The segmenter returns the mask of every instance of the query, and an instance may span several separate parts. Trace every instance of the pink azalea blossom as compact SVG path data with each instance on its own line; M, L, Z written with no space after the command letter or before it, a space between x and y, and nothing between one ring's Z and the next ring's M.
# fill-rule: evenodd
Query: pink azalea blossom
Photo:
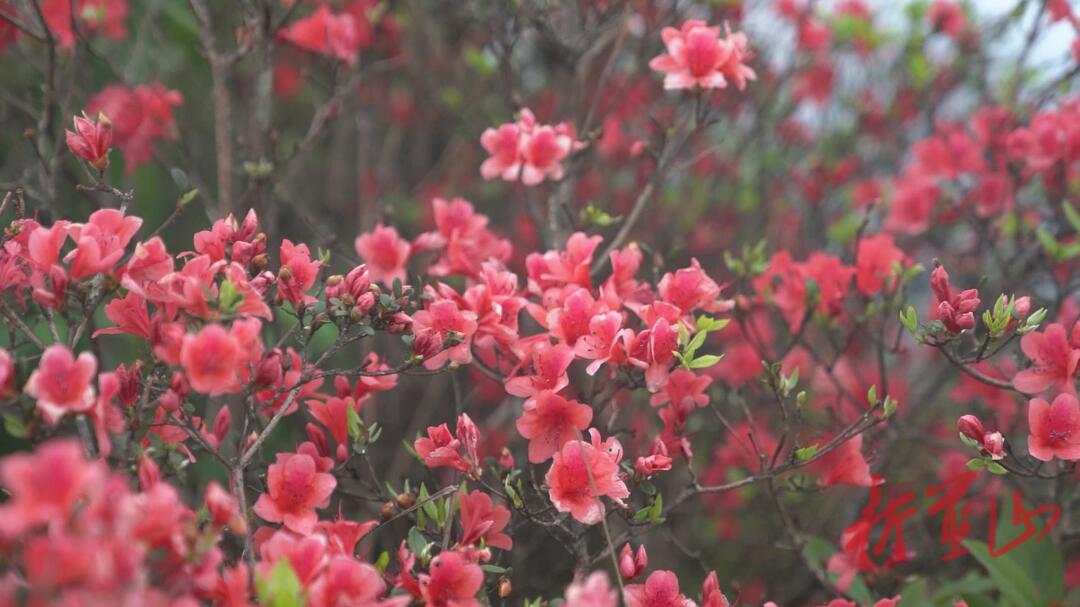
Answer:
M747 37L741 32L732 33L728 31L722 38L720 28L707 26L704 21L688 20L678 29L666 27L661 33L667 52L656 57L648 64L651 69L665 73L664 89L705 88L726 88L730 80L740 90L744 89L747 81L756 79L756 73L744 63L750 58L747 46Z
M65 346L57 344L48 347L42 355L37 367L30 376L25 387L26 393L37 401L37 406L49 423L54 425L67 413L87 412L95 405L95 393L92 383L97 367L97 360L91 352L83 352L76 358Z
M314 530L317 520L316 509L328 506L330 497L337 483L331 474L318 471L315 459L304 453L278 453L274 464L270 464L267 475L267 492L260 495L252 510L266 521L283 523L287 528L301 534L309 534Z
M593 416L592 408L576 401L563 398L553 391L546 389L525 402L523 415L517 419L516 426L520 434L529 441L528 453L530 463L541 463L553 456L563 445L572 440L582 431L588 428Z
M1060 394L1050 403L1040 398L1029 400L1028 413L1029 432L1028 448L1031 455L1037 459L1048 462L1055 457L1068 461L1080 460L1080 403L1073 394Z
M696 607L694 601L680 593L678 577L671 571L658 570L650 574L644 584L632 584L624 587L624 597L627 607Z
M565 443L554 455L553 462L545 477L549 488L549 496L558 511L570 513L579 522L590 525L598 523L604 514L605 508L599 497L607 496L621 506L630 493L625 484L619 477L619 465L611 455L584 441L574 440Z
M410 244L399 236L395 228L391 227L386 227L379 223L372 232L362 234L355 240L355 247L359 255L366 262L371 280L389 285L396 279L404 283L406 279L406 264L409 258L411 248Z
M1021 347L1024 353L1033 363L1031 367L1020 372L1013 378L1013 384L1016 389L1029 394L1036 394L1053 389L1069 394L1076 394L1076 378L1080 368L1080 343L1072 343L1063 325L1051 322L1042 332L1034 332L1024 335L1021 340Z

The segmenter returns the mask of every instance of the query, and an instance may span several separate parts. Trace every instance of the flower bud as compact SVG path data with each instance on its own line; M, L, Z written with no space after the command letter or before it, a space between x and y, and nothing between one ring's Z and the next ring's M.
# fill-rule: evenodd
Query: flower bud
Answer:
M145 454L140 456L138 470L138 475L140 487L143 491L147 491L160 481L161 474L159 468L152 458Z
M1006 454L1004 447L1005 443L1003 435L999 432L994 432L985 434L982 441L982 450L994 460L1000 460L1005 458Z
M350 309L349 314L350 321L355 323L361 321L366 315L366 311L359 306L355 306Z
M401 509L406 510L410 508L414 505L416 501L416 497L411 493L402 493L397 495L395 499L397 504Z
M960 417L957 422L957 428L961 435L965 436L975 442L981 445L985 434L985 430L980 420L974 415L967 414Z
M109 165L109 150L111 146L113 135L112 124L104 113L99 113L95 121L86 115L74 117L74 131L65 131L67 146L73 154L85 160L99 172L103 172Z

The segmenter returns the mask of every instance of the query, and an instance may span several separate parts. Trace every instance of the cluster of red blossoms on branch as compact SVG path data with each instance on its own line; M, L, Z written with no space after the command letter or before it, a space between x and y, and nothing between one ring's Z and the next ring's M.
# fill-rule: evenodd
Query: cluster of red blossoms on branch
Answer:
M929 557L903 544L896 520L907 510L852 520L868 492L872 516L883 487L927 480L899 470L897 444L943 478L980 479L977 490L992 498L1006 478L1035 496L1069 500L1080 454L1080 99L1049 106L1051 85L1029 100L1019 88L1031 41L1001 96L979 90L979 109L948 120L917 105L952 82L917 53L927 39L984 61L980 31L956 0L917 4L900 54L908 72L888 103L862 91L851 115L833 107L844 65L832 59L838 47L850 60L872 56L884 42L862 0L844 0L826 9L796 0L774 2L775 22L793 26L793 61L762 61L747 35L724 20L741 16L742 6L677 11L680 3L584 2L578 19L605 36L559 37L559 3L475 3L473 21L535 28L520 40L498 31L468 56L469 76L499 74L513 103L470 125L464 145L449 136L441 167L397 193L385 187L397 147L428 112L470 105L474 91L439 90L428 105L403 100L379 75L401 68L408 27L398 5L374 0L252 1L240 7L244 27L223 18L229 8L191 0L176 29L200 41L215 98L213 155L177 125L192 110L189 88L125 77L84 97L58 94L56 66L126 36L127 0L0 0L0 46L45 45L48 107L27 136L35 184L6 186L0 207L0 606L479 607L524 601L526 607L774 607L785 594L819 607L966 606L997 592L1016 607L1080 584L1080 566L1056 545L1070 538L1069 520L1042 525L1035 551L998 567L972 531L977 505L943 514L954 538L991 576L966 575L931 598L924 579ZM393 106L380 170L354 176L358 195L379 202L344 241L321 228L334 217L301 207L306 192L290 191L325 127L355 111L334 152L383 135L355 98ZM178 157L217 164L216 202L200 177L173 167L177 206L162 213L115 183ZM779 591L726 572L709 544L768 544L787 558L764 568L794 571ZM553 56L584 87L573 103L531 93L546 74L514 73L519 55ZM327 91L327 100L298 139L275 129L305 101L303 82ZM235 137L229 88L251 90L251 131ZM485 191L521 197L519 229L504 228ZM925 125L908 154L882 133L888 120ZM1040 3L1036 17L1080 31L1080 21L1061 0ZM1046 590L1016 576L1025 561L1060 564ZM210 217L189 240L171 237L200 196ZM477 33L447 9L447 37L471 45ZM849 155L792 159L817 138ZM64 185L96 205L86 213L58 205ZM692 233L663 251L642 228ZM302 215L312 233L303 243L280 226ZM441 171L476 178L483 190L457 198L463 186ZM1033 522L1013 512L1012 524L1036 536ZM730 238L742 248L718 254L716 242ZM610 184L608 211L591 202ZM447 68L433 52L424 75ZM416 215L394 195L423 201ZM760 227L769 237L755 244L747 235ZM666 560L698 563L692 574Z

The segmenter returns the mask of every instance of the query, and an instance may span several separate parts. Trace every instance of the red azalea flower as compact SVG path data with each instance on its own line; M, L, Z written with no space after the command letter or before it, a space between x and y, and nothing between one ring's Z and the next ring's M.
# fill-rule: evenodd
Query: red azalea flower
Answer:
M484 574L480 567L460 552L454 551L445 551L432 559L428 573L419 575L419 584L426 607L477 607L481 604L474 597L482 586Z
M108 166L109 162L108 154L111 147L113 135L111 123L106 115L99 112L96 119L91 119L86 115L74 117L74 125L75 131L65 131L67 145L73 154L85 160L100 172L105 170Z
M931 319L940 320L948 331L956 333L971 329L975 326L974 313L980 302L977 289L969 289L959 292L954 292L949 283L949 276L943 266L939 266L931 273L931 286L937 301L937 306L931 310Z
M590 525L598 523L606 510L599 496L607 496L620 505L631 494L619 476L619 467L616 459L589 443L578 440L566 442L554 455L553 462L545 477L549 488L549 496L558 511L569 512L577 521Z
M0 463L0 478L10 497L0 508L0 538L11 538L38 524L63 521L68 517L86 490L102 482L99 469L86 462L81 445L75 440L56 440L44 444L31 454L16 454L5 457Z
M720 27L708 27L704 21L688 20L678 29L666 27L661 33L667 52L652 59L649 64L650 69L665 73L664 89L709 88L726 88L730 79L739 90L744 90L747 80L756 80L756 73L744 63L750 58L747 48L747 37L741 32L732 33L728 31L722 39Z
M91 352L83 352L76 359L70 350L62 345L56 344L48 347L42 355L37 368L30 376L25 387L26 393L36 399L38 408L42 413L48 423L55 425L67 412L87 412L95 405L95 394L92 383L97 367L97 360Z
M411 246L407 241L399 237L395 227L385 227L379 222L372 232L362 234L355 240L355 248L362 259L366 262L371 280L389 285L396 279L404 283L406 279L406 271L405 267L409 257Z
M318 274L321 261L311 261L310 252L307 246L303 244L294 245L289 239L283 239L280 249L281 268L278 275L277 287L279 296L297 308L302 304L306 305L315 302L315 298L305 294L314 284Z
M523 415L516 420L516 426L520 434L529 440L528 454L530 463L540 463L546 461L565 444L583 431L588 428L593 416L592 408L576 401L565 399L553 391L546 390L539 393L525 403Z
M858 246L855 265L855 277L856 285L860 292L871 297L884 290L890 292L894 289L898 278L894 265L898 263L902 266L906 259L904 252L895 246L893 237L885 232L861 239Z
M316 460L309 455L300 453L279 453L274 464L269 465L267 477L268 492L260 495L253 509L256 514L267 521L282 523L289 529L302 534L308 534L313 531L317 522L316 509L326 507L336 482L332 474L317 471Z
M574 351L568 346L561 344L552 345L548 342L539 342L532 352L532 365L533 375L515 377L506 381L505 386L507 393L524 398L534 397L541 392L547 390L558 392L568 385L569 379L566 372L574 358Z
M831 451L822 456L818 463L818 468L822 473L821 483L826 486L841 484L868 487L882 484L884 480L879 476L871 474L867 463L862 453L863 434L859 434L849 439Z
M1074 343L1066 333L1065 327L1058 323L1051 323L1041 332L1034 332L1024 335L1021 340L1021 347L1024 353L1033 363L1031 367L1020 372L1013 378L1013 384L1016 389L1029 394L1036 394L1052 389L1071 394L1076 394L1075 379L1080 369L1080 343Z
M197 333L184 335L179 358L192 388L199 392L211 395L215 395L240 391L240 386L237 376L237 369L241 362L243 354L239 342L219 324L208 324Z
M458 497L460 513L460 520L463 531L459 543L463 545L476 544L482 539L487 546L508 550L512 548L513 543L511 538L503 532L510 519L510 511L502 506L495 506L490 496L480 490L474 490L470 493L460 493Z
M564 594L566 607L618 607L618 592L612 588L607 575L604 571L598 570L591 573L583 579L575 579L566 589Z
M114 209L102 209L91 214L86 224L73 223L68 226L68 232L71 238L76 244L76 248L65 257L64 261L71 264L70 273L72 278L79 280L110 270L123 257L126 247L142 225L142 219L131 216L125 216L122 211Z
M627 607L695 607L695 603L680 592L678 578L672 571L658 570L650 574L644 584L632 584L624 587L624 598Z
M1059 394L1051 404L1040 398L1029 400L1028 419L1029 427L1028 448L1031 455L1042 461L1049 461L1055 457L1068 461L1080 460L1080 403L1073 394Z
M623 579L628 581L632 580L642 574L647 567L648 563L647 553L644 545L639 545L636 554L632 550L631 545L628 543L623 546L619 559L619 572Z
M111 85L106 87L88 101L86 111L91 114L104 113L112 123L114 144L121 150L126 162L125 171L130 174L134 169L150 160L154 143L160 139L176 139L177 133L173 118L173 108L182 104L184 98L176 91L167 89L160 82L128 88L124 85Z
M358 50L362 41L361 33L353 15L347 13L333 14L326 4L321 4L313 14L293 22L279 33L279 38L307 51L322 54L350 64L356 62Z

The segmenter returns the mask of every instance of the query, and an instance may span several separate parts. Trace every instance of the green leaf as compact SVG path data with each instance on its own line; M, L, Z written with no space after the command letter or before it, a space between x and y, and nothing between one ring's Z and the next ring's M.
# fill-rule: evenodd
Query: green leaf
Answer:
M260 604L269 607L302 607L306 604L299 579L287 559L283 558L276 563L267 578L256 580L257 593Z
M239 304L241 300L239 293L236 286L231 280L225 279L220 283L218 302L218 309L224 313L232 313Z
M804 448L796 449L796 456L799 461L805 461L811 459L817 453L818 449L818 445L814 444Z
M1033 581L1018 563L1011 557L1009 553L995 557L991 556L988 547L982 542L975 540L967 540L962 543L980 564L987 570L999 590L1008 603L1014 607L1026 607L1049 604L1041 600L1040 592Z
M687 345L684 351L687 358L693 358L695 353L703 344L708 332L703 331L698 331L693 337Z
M199 189L192 189L187 191L180 196L177 201L176 206L181 208L192 202L199 193Z
M678 342L680 345L684 345L688 343L689 337L688 331L683 323L679 323L676 325L678 336Z
M430 547L430 543L426 539L418 528L414 526L409 530L407 538L408 549L422 559L426 557Z
M350 406L345 408L347 409L347 428L348 434L351 439L356 440L361 434L362 423L358 413L354 407Z
M623 216L614 216L596 207L590 203L582 212L583 223L590 224L600 227L605 227L613 225L621 220Z
M1073 208L1072 204L1067 201L1063 203L1063 210L1066 218L1076 233L1080 235L1080 212Z
M1046 519L1044 515L1031 520L1035 525L1036 532L1028 539L1006 553L997 557L997 560L1007 558L1011 559L1021 567L1033 584L1042 594L1042 599L1036 604L1043 605L1060 604L1065 594L1064 581L1064 566L1061 548L1049 535L1040 541L1035 540L1042 532ZM995 546L1005 546L1026 531L1024 524L1014 524L1013 499L1002 500L995 537ZM1025 510L1032 510L1029 504L1023 504Z
M982 471L986 469L986 461L979 458L969 460L966 464L966 467L970 470L975 472Z
M650 518L651 508L647 506L639 510L635 513L633 517L633 522L640 523L644 522Z
M1061 255L1061 246L1052 234L1041 228L1036 228L1036 235L1047 254L1055 259L1059 259Z
M887 395L884 401L882 415L886 418L891 417L896 411L898 407L898 401L890 396Z
M177 167L170 168L170 175L177 186L182 190L186 190L190 185L190 181L186 173L181 169Z
M697 331L712 332L724 329L730 323L730 319L715 319L706 315L697 317L696 322Z
M689 369L701 369L710 367L718 363L721 359L723 355L704 355L697 358L689 364Z
M901 323L913 336L916 334L918 326L918 318L917 313L913 306L908 305L905 310L901 311L899 315L899 319Z
M26 438L29 434L29 430L21 416L11 413L3 415L3 422L6 432L13 437L18 438Z

